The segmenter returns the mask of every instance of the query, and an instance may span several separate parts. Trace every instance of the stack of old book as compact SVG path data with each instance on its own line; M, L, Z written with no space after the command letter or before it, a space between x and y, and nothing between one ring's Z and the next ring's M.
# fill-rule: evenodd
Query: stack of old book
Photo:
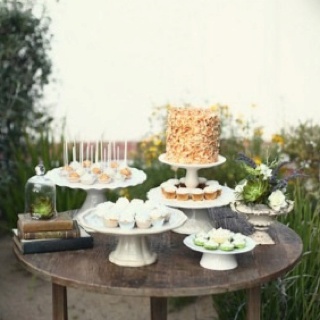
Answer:
M13 230L14 233L13 238L14 242L21 252L25 254L30 253L37 253L84 249L93 248L93 237L78 225L77 221L73 219L67 211L62 213L58 213L56 217L48 220L38 220L32 219L29 213L18 214L17 228Z

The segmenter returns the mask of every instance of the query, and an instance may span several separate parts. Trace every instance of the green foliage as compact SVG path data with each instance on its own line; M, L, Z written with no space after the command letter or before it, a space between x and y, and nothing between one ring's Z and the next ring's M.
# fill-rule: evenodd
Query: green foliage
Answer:
M40 101L43 95L43 88L48 83L51 70L51 62L48 55L50 48L49 19L44 17L38 18L33 15L32 7L21 1L1 1L0 6L0 84L0 166L1 170L0 185L3 191L9 190L12 185L18 185L20 181L19 169L14 159L15 153L19 153L23 159L27 158L27 142L25 137L35 142L42 130L48 128L52 120L45 109L41 106ZM0 212L9 215L5 203L6 199L0 199Z

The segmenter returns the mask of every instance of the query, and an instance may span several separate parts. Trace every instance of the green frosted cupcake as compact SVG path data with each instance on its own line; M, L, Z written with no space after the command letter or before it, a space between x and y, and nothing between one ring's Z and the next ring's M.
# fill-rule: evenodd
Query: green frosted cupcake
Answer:
M246 244L246 243L245 239L235 239L233 242L235 248L237 249L241 249L245 248Z
M204 248L208 250L217 250L219 246L220 245L216 242L212 240L209 240L204 243Z
M235 247L234 244L228 241L226 241L220 245L219 249L223 251L233 251Z

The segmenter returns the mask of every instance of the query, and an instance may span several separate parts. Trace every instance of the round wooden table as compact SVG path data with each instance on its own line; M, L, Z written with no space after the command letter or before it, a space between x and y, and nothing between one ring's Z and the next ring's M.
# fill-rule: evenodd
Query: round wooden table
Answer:
M205 269L200 266L201 253L190 250L182 243L185 236L170 231L162 234L149 236L152 249L159 255L157 261L152 265L141 267L120 267L108 261L109 254L116 244L117 238L113 236L94 234L94 248L86 250L50 253L32 254L23 255L16 247L14 251L18 259L31 272L43 278L52 282L53 320L67 319L67 286L112 295L142 296L150 297L151 307L151 320L167 319L167 297L208 295L247 289L247 319L254 320L260 319L260 286L283 275L295 266L301 256L303 249L300 237L291 229L279 223L275 223L270 229L270 234L277 244L256 246L253 251L237 255L238 268L226 271L216 271Z

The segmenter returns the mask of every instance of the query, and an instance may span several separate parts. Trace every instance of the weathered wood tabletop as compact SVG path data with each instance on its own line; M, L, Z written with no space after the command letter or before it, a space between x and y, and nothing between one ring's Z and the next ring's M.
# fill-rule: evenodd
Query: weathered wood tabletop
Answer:
M156 235L149 236L150 245L153 251L157 253L158 259L154 264L142 267L122 267L111 263L108 259L109 254L116 245L117 237L100 234L94 234L94 248L86 250L22 255L16 248L14 251L17 257L28 270L41 277L52 282L53 290L53 319L67 319L67 294L66 287L71 287L113 295L144 296L151 297L151 319L166 319L167 313L167 297L207 295L246 289L248 294L247 313L247 319L253 320L260 319L260 288L261 284L271 281L284 274L291 269L298 262L303 250L301 239L293 230L279 223L274 223L270 229L270 234L277 244L257 246L253 251L237 255L238 267L232 270L222 271L217 271L205 269L200 266L201 253L190 250L183 243L184 235L178 234L171 231Z

